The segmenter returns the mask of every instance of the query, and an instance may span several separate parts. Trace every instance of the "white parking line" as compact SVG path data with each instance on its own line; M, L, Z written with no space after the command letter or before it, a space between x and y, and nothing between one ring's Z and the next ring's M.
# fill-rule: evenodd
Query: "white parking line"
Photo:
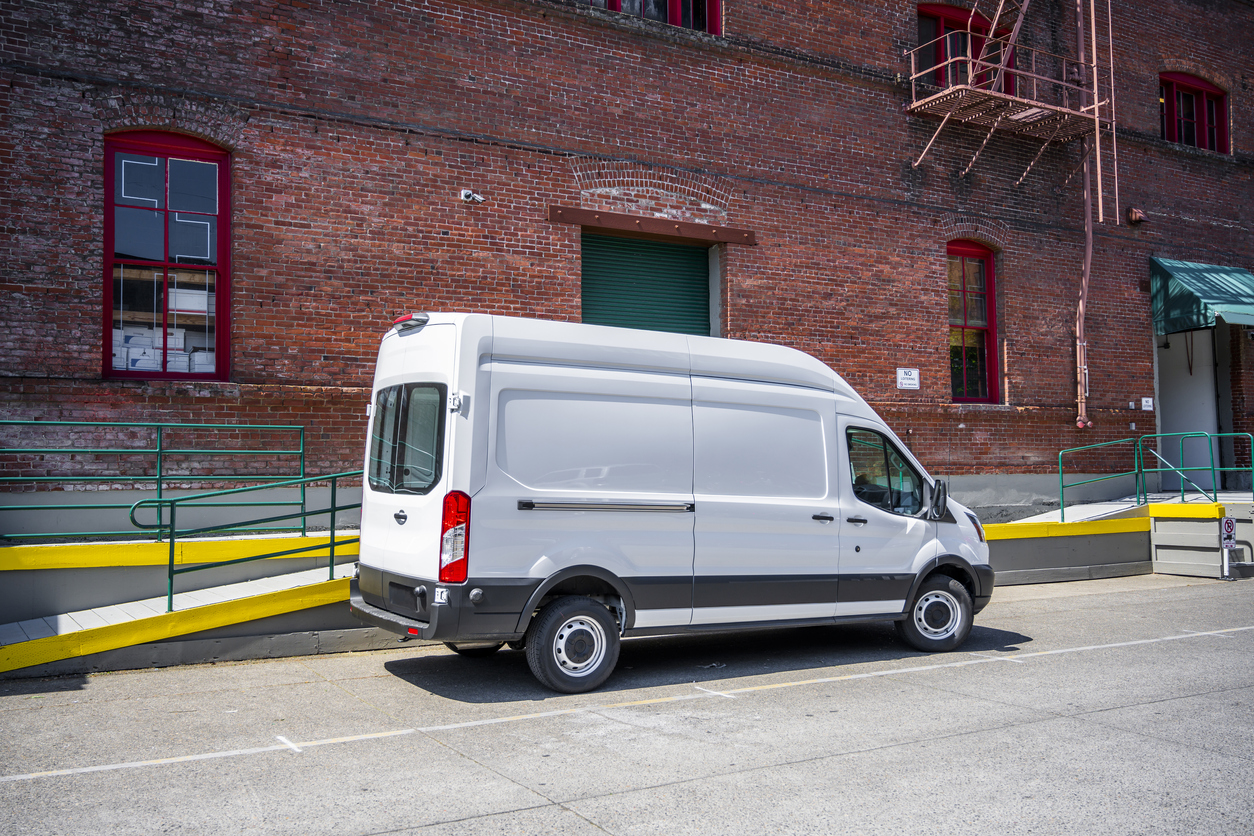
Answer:
M277 737L283 744L254 748L180 756L144 761L93 766L5 776L0 776L0 783L172 764L267 753L289 749L299 751L304 748L385 738L416 733L427 733L522 721L635 706L656 705L693 699L707 699L714 695L734 699L733 695L819 684L869 679L984 664L1001 661L1017 661L1058 655L1156 644L1206 636L1230 637L1233 633L1254 630L1252 625L1211 631L1184 631L1180 634L1149 639L1059 649L994 657L973 653L977 658L936 664L744 687L718 692L694 686L705 695L689 692L670 696L487 719L435 726L388 731L302 742L296 745L282 737Z
M279 741L296 753L300 753L302 750L286 738L282 736L275 736Z

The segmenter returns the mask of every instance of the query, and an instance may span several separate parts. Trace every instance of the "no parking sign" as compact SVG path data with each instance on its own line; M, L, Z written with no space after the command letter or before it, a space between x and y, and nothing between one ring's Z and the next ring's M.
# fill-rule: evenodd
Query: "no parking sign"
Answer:
M1221 548L1226 549L1236 548L1236 519L1231 517L1224 517L1221 521Z

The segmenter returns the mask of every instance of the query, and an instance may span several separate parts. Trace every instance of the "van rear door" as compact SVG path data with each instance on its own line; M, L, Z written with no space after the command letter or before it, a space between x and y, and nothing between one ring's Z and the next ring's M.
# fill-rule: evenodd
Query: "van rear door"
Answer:
M365 565L411 578L435 579L438 575L441 519L450 466L447 453L451 447L448 396L454 376L454 354L456 327L452 324L427 325L418 331L387 338L381 347L375 382L363 494L360 561Z

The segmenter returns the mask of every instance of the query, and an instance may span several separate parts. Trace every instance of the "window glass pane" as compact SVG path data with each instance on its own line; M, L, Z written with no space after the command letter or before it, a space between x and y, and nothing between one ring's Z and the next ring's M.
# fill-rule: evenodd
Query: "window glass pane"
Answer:
M964 316L962 286L962 258L951 256L948 259L948 282L949 322L953 325L964 325Z
M969 292L982 292L986 290L985 283L985 266L983 260L978 258L963 258L965 266L965 290Z
M175 159L170 159L169 164L169 209L176 211L184 211L216 214L218 210L217 205L217 180L218 166L212 163Z
M988 398L987 368L985 345L985 333L977 330L950 329L951 379L953 396L957 398Z
M851 428L847 432L851 472L855 497L861 501L894 513L912 515L920 513L923 503L922 477L880 432Z
M1196 146L1197 141L1194 104L1195 100L1192 94L1177 91L1177 122L1178 126L1177 141L1187 145Z
M165 208L163 200L165 185L165 159L119 152L114 155L114 200L115 204L145 207L155 209Z
M164 212L122 207L115 207L114 212L114 257L154 261L164 261Z
M211 215L203 215L184 212L170 212L169 217L169 237L170 261L187 264L216 264L217 218Z
M159 370L161 340L158 335L162 320L163 300L163 271L157 269L118 264L113 271L113 291L112 368L120 370L129 369L151 371Z
M620 12L636 16L641 16L643 0L622 0L620 8Z
M886 441L888 453L888 464L891 510L897 514L912 515L919 513L922 508L922 480L919 474L900 454L891 443Z
M1160 111L1160 137L1164 139L1168 139L1167 130L1167 115L1166 111L1167 93L1165 86L1160 85L1159 99Z
M168 273L169 295L169 310L167 316L167 370L173 372L210 373L216 371L215 344L216 272L203 270L174 269Z
M938 36L937 29L937 21L929 17L919 16L918 21L918 42L921 47L917 53L915 72L921 72L935 67L937 60L937 44L933 43ZM921 78L923 82L931 84L938 84L934 70Z
M693 11L692 28L701 31L708 31L707 3L710 0L693 0ZM719 0L713 0L715 3Z
M966 295L966 324L971 326L987 327L986 302L986 298L985 294L970 293Z
M668 4L667 0L643 0L643 16L647 19L656 20L666 22L668 19Z
M1216 100L1211 97L1206 97L1206 104L1207 113L1206 126L1207 131L1206 136L1207 142L1206 147L1212 150L1218 150L1217 135L1217 127L1218 123L1217 114L1218 109Z
M946 27L948 33L945 40L946 46L946 59L952 62L948 66L947 82L949 86L966 84L969 76L969 62L967 61L969 36L966 32L953 31Z
M384 389L377 395L372 426L368 478L371 488L390 493L408 493L425 494L439 481L442 460L444 387L436 384L408 384Z

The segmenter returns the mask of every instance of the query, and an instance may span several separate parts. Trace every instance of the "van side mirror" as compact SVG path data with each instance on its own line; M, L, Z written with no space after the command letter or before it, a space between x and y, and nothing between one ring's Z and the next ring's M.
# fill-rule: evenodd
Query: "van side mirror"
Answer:
M947 483L941 480L937 480L933 485L930 491L927 519L934 521L939 520L945 516L947 509Z

